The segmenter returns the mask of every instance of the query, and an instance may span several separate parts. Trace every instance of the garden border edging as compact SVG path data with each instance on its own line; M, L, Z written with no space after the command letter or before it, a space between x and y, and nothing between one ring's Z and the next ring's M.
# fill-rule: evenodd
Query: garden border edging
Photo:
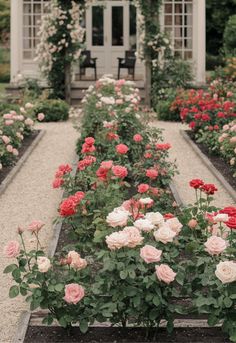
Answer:
M46 131L44 130L40 130L39 134L37 136L27 149L20 159L18 160L16 164L9 173L6 177L2 182L0 186L0 196L4 193L8 186L11 182L15 176L20 170L31 154L43 137L45 135Z
M206 155L201 152L201 151L197 146L191 139L187 134L185 130L180 130L180 134L191 147L201 160L208 169L217 179L222 185L232 198L235 202L236 200L236 192L233 188L225 179L222 175L215 167L211 162Z

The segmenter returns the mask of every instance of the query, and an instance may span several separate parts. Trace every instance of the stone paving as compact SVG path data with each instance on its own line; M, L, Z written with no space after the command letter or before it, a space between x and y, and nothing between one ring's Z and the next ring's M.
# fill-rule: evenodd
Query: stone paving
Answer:
M41 220L47 224L41 232L41 244L46 248L52 233L52 222L57 214L57 210L62 194L61 190L53 190L51 184L58 165L72 162L75 155L75 143L79 133L74 130L72 123L68 122L52 123L42 123L37 125L37 127L46 130L46 133L17 175L0 198L0 230L1 234L0 247L0 311L1 315L0 328L0 343L7 343L11 342L17 328L17 323L22 310L27 309L27 304L19 297L10 300L7 293L11 284L11 275L3 275L3 270L11 261L3 257L2 250L6 243L17 238L16 229L18 225L24 227L35 219ZM29 235L29 244L33 244Z

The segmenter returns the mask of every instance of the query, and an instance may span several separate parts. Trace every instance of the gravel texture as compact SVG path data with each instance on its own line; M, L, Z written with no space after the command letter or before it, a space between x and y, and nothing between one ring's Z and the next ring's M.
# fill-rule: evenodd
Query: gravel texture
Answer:
M37 124L37 129L45 129L46 133L28 159L25 164L8 187L6 191L0 198L0 228L1 232L0 249L0 310L1 314L0 329L0 343L6 343L11 342L16 330L19 317L22 310L28 309L22 298L9 299L8 294L9 288L12 284L10 275L3 275L2 272L6 265L12 262L3 256L2 252L3 248L8 241L17 239L16 228L19 226L25 227L34 219L42 220L46 224L41 233L40 240L43 247L46 248L52 233L52 222L57 214L57 208L61 199L62 191L52 189L51 185L57 167L61 164L68 163L72 163L75 156L75 144L78 134L73 127L72 122L51 123L43 123ZM31 236L27 234L27 245L34 247L34 242Z
M189 204L195 202L195 196L193 190L189 186L189 182L191 179L198 178L202 179L207 183L214 183L218 189L218 191L215 196L214 206L222 207L231 205L235 205L234 201L226 191L215 177L202 162L201 160L194 151L187 143L181 135L180 131L188 128L186 124L159 121L155 121L150 125L152 126L164 129L163 135L164 135L165 142L169 142L172 146L170 150L170 158L172 161L176 160L177 167L179 171L179 175L174 176L174 183L179 193L180 197L185 204Z

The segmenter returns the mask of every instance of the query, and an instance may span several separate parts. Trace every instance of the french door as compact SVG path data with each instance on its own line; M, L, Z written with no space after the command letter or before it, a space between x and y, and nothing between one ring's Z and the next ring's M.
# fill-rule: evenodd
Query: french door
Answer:
M118 57L124 57L125 51L130 49L130 6L129 1L97 1L90 4L86 12L86 37L87 49L91 51L92 56L97 58L98 74L112 74L116 76L118 63L117 60Z

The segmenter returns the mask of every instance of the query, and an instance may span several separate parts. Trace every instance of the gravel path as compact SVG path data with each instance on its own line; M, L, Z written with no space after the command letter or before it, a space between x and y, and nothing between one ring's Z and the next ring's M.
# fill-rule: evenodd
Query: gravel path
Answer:
M165 141L170 143L172 147L170 150L170 157L172 161L176 160L176 163L180 174L175 176L174 182L181 198L184 203L187 204L193 203L195 199L194 193L188 184L191 179L198 178L203 179L207 183L213 183L217 186L218 190L216 194L214 204L217 206L222 207L228 205L233 205L234 201L211 172L207 168L193 150L186 142L180 134L180 130L186 129L188 127L180 123L175 123L159 121L152 122L152 126L165 129L163 133Z
M75 155L75 144L78 134L74 129L71 122L65 122L61 123L42 123L37 125L37 128L46 130L46 133L20 171L2 196L0 196L0 228L1 232L0 249L0 311L1 315L0 328L0 343L6 343L11 342L16 330L18 321L21 311L27 309L27 306L21 298L9 299L8 294L9 287L12 285L10 276L2 274L3 270L11 261L5 258L1 253L6 243L17 238L16 229L18 225L24 227L34 219L43 220L46 224L41 234L41 244L46 248L52 232L52 222L57 214L57 208L61 198L62 194L61 190L53 190L51 186L55 171L60 164L72 162ZM30 234L28 237L28 245L33 245Z

